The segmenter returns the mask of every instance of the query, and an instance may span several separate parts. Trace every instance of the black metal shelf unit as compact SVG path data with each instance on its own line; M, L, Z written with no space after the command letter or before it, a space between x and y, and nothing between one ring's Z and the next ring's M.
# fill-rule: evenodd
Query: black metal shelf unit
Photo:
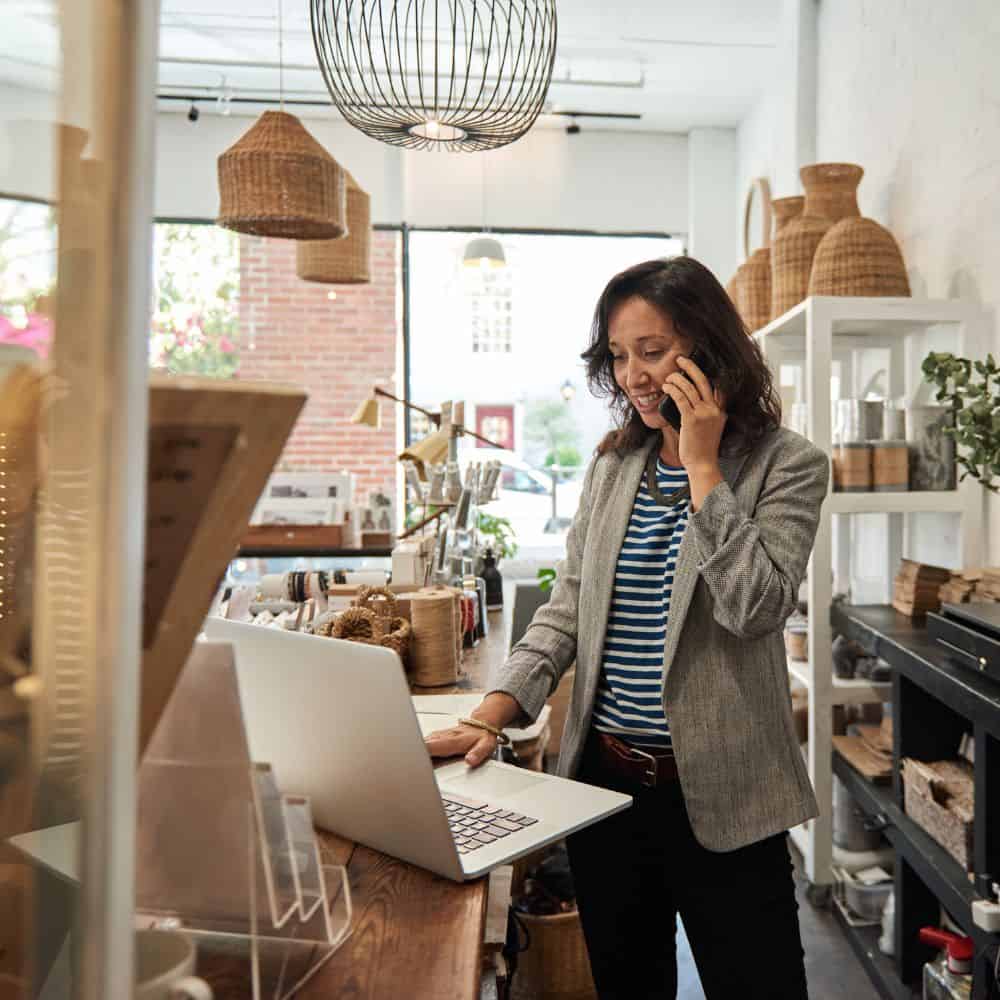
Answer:
M996 1000L1000 995L993 971L1000 935L983 932L972 921L971 904L979 895L972 879L949 853L905 814L900 760L904 757L930 761L954 756L963 733L972 732L975 752L975 784L974 873L1000 881L1000 683L954 663L928 635L924 626L885 606L835 606L830 610L833 629L857 641L870 653L878 655L893 666L893 782L890 790L870 783L835 752L833 767L862 809L885 824L884 833L896 852L895 891L895 946L897 978L893 987L919 982L923 965L934 953L917 940L920 926L937 924L940 905L976 943L973 1000Z
M881 997L885 1000L919 1000L920 994L904 984L900 978L892 959L882 953L878 946L880 931L877 927L855 927L848 923L839 907L834 904L832 911L855 954Z

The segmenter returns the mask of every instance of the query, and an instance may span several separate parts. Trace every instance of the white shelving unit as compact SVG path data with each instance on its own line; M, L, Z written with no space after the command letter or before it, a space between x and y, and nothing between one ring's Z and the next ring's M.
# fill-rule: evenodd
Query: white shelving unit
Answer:
M835 678L832 668L832 634L829 613L836 582L838 590L847 590L853 574L852 557L860 552L866 563L881 562L885 571L876 583L866 580L857 588L863 599L856 599L852 588L852 603L890 603L892 579L903 556L957 568L979 564L982 558L985 501L982 487L970 478L955 491L857 494L831 493L824 503L808 574L808 661L789 661L789 673L809 691L808 768L822 815L792 831L793 840L803 852L807 877L815 888L832 884L831 864L836 854L832 841L832 706L889 701L892 685ZM806 404L806 435L829 456L832 452L831 399L835 385L841 397L855 396L874 374L884 377L884 393L891 398L911 395L923 379L920 364L931 349L974 358L984 357L988 329L983 311L975 304L959 301L891 298L810 297L755 334L779 386L784 365L795 371L799 401ZM930 515L952 515L944 527L936 523L930 531L920 526L920 518ZM851 522L856 515L888 515L854 529Z

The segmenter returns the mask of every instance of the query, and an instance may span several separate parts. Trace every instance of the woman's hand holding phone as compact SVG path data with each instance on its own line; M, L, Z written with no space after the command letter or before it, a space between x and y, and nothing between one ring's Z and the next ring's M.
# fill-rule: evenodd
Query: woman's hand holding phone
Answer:
M663 386L663 390L676 406L680 415L679 458L691 478L698 474L718 471L719 449L727 418L721 394L715 389L702 369L689 358L678 358L679 371L670 374ZM694 482L692 482L692 493L694 498Z

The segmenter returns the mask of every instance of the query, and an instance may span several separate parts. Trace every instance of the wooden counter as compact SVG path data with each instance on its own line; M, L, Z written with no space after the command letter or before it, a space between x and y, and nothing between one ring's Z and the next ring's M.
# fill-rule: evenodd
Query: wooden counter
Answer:
M345 944L298 994L304 1000L332 1000L338 998L381 1000L408 996L421 1000L472 1000L480 996L488 878L458 884L373 850L324 832L321 836L325 861L347 866L354 908L354 929ZM422 694L484 690L492 671L502 663L506 654L507 632L503 612L491 612L489 633L475 648L464 650L463 676L455 687L413 689Z

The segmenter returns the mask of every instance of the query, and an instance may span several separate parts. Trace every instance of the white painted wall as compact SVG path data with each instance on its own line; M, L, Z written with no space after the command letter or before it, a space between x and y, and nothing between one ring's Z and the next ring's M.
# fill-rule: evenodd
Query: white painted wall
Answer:
M866 173L859 190L860 210L888 227L900 242L915 296L969 298L995 310L1000 306L1000 74L996 55L1000 42L1000 9L994 0L964 0L956 6L928 0L839 0L821 5L818 27L819 49L816 130L817 160L845 160L863 165ZM990 498L990 563L1000 565L1000 498ZM993 328L994 354L1000 354L1000 330Z
M372 195L372 221L388 224L404 222L418 226L480 226L483 219L483 173L485 169L487 223L493 227L687 232L687 138L666 133L615 133L585 129L575 137L556 129L534 130L513 145L485 154L439 153L401 150L370 139L342 122L308 119L305 125ZM216 158L250 125L251 119L203 114L197 123L188 122L185 112L158 115L157 214L213 218L217 210Z
M582 229L614 232L663 231L684 236L688 228L688 139L683 134L601 131L587 127L572 137L562 129L535 129L515 144L487 154L432 153L401 150L370 139L339 120L307 119L305 125L372 195L372 218L377 223L437 227L482 225L485 170L486 222L493 227L543 229ZM204 109L198 122L188 122L186 110L157 115L156 212L159 217L215 218L218 208L216 160L254 121L241 115L223 117ZM53 148L48 124L57 118L52 97L0 84L0 192L50 198L53 190Z
M697 128L690 131L688 139L688 252L710 268L724 285L731 278L738 264L739 200L737 187L738 139L736 129Z
M738 186L742 195L753 176L768 176L776 198L801 191L791 168L805 162L842 160L861 164L866 170L859 192L860 211L887 226L901 244L915 296L969 298L996 312L1000 304L1000 181L1000 77L995 54L1000 43L1000 9L993 0L963 0L957 8L925 0L844 0L812 6L815 0L787 0L773 85L738 129ZM1000 564L1000 498L989 497L988 561ZM816 87L812 130L807 119L810 90ZM992 330L993 352L1000 355L1000 327ZM810 38L810 19L815 17L815 36ZM790 65L798 66L798 75L787 72ZM810 70L810 50L817 53Z

